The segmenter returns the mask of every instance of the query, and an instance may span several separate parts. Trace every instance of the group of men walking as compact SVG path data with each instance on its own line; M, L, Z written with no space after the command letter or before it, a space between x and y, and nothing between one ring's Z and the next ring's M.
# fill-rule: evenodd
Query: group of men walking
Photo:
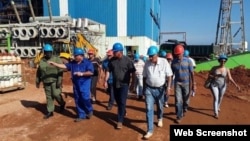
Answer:
M123 126L124 118L126 115L126 103L129 90L136 89L139 101L145 96L147 128L147 132L144 136L145 140L149 138L153 135L154 121L154 103L157 107L157 126L162 127L163 125L163 107L167 105L167 100L171 89L174 88L176 115L176 122L180 123L189 105L189 96L191 91L195 91L194 68L192 62L186 57L184 57L184 47L181 45L177 45L173 50L174 57L167 53L165 58L158 57L159 52L157 46L150 46L147 52L148 58L145 62L141 60L139 55L135 53L134 61L123 54L124 46L120 43L115 43L112 48L112 50L107 51L107 58L103 62L101 67L99 61L90 56L92 56L92 52L88 52L90 58L88 59L84 57L85 51L80 48L74 48L74 60L64 64L60 60L52 55L52 49L51 45L45 45L44 49L45 55L39 65L36 80L37 87L39 87L40 82L43 82L47 101L47 109L48 113L43 117L46 119L53 116L54 106L54 99L61 105L60 108L62 112L65 106L65 102L62 98L61 93L61 75L64 70L71 71L71 77L73 84L73 91L77 114L76 122L89 118L93 115L93 110L92 103L96 101L96 84L99 73L98 69L101 68L104 70L105 74L103 85L107 89L110 96L109 101L107 106L107 110L111 110L115 102L117 105L117 129L121 129Z

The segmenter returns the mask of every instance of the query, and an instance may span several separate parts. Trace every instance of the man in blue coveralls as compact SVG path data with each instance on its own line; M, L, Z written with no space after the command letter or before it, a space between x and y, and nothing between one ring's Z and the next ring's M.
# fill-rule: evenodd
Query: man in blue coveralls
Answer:
M91 97L90 89L91 81L91 77L93 74L94 70L93 65L89 60L84 58L84 50L80 48L75 48L74 51L74 60L65 64L60 64L50 61L48 61L48 63L54 66L71 71L71 73L73 84L73 90L76 107L77 113L77 117L74 122L78 122L82 120L87 118L89 119L93 114L93 109L90 97Z

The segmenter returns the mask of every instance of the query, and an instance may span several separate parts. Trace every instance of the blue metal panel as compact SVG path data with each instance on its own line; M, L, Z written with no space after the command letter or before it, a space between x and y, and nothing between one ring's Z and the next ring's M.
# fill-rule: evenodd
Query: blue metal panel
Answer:
M160 30L158 25L157 27L157 22L160 23L160 0L127 0L127 36L147 36L153 40L158 42L159 34ZM72 0L68 0L69 10L69 15L74 18L87 18L91 19L95 21L106 25L106 36L117 36L117 0L74 0L72 3ZM59 15L59 0L53 0L53 3L51 3L52 11L52 15ZM44 10L44 15L48 16L47 0L43 0L43 4L45 5Z
M51 0L50 3L51 3L52 15L53 16L59 16L60 14L59 4L59 0L52 0L54 1ZM44 7L43 13L44 11L44 16L49 16L48 4L47 0L43 0L43 7L44 5L43 9Z
M145 0L128 0L127 3L127 35L130 36L145 36L145 4Z
M155 0L153 4L151 0L145 0L145 8L146 6L145 15L146 20L145 24L146 28L145 29L145 36L146 36L157 42L158 42L159 38L159 32L160 32L159 28L158 24L159 26L160 6L159 1ZM157 16L158 14L158 18Z
M109 36L117 36L117 0L74 0L74 3L69 3L69 10L70 16L72 16L74 18L88 18L100 23L105 24L106 26L107 31L106 35Z

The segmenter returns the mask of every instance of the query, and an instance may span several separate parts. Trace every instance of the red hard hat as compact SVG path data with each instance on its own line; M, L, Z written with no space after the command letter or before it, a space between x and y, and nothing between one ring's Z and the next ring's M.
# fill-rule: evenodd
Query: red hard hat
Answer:
M88 54L94 54L95 51L91 49L88 51Z
M173 60L173 58L172 53L167 53L166 58L169 59Z
M179 44L180 45L176 45L174 49L174 53L175 55L179 55L184 53L184 47L183 46Z
M107 55L113 55L113 52L111 48L109 51L108 49L107 53L106 51Z

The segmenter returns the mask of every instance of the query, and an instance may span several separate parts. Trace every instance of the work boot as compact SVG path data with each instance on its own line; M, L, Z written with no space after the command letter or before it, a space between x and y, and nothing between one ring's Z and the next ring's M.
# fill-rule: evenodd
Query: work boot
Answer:
M89 119L93 116L93 111L92 111L86 116L88 120Z
M62 112L66 109L65 108L66 103L65 102L61 105L60 106L60 112Z
M53 116L53 112L48 112L45 116L44 114L44 119L47 119Z

